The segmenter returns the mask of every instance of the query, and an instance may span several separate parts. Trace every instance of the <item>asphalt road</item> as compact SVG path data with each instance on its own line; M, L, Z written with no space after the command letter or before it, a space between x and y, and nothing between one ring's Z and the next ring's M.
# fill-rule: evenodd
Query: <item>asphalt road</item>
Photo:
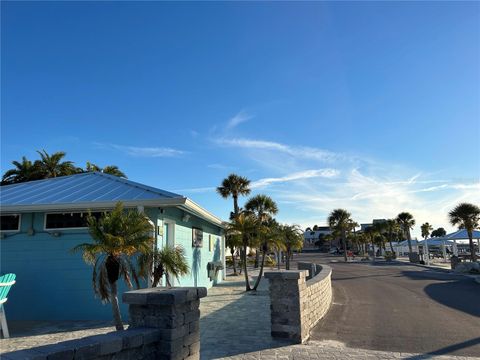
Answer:
M348 347L388 351L393 351L441 355L456 355L480 357L480 286L471 279L463 276L444 273L406 264L388 264L384 262L370 263L343 263L343 258L334 258L318 254L299 254L296 260L316 261L320 263L328 263L333 269L332 277L333 281L334 298L332 306L327 315L311 332L311 340L335 340L345 343Z

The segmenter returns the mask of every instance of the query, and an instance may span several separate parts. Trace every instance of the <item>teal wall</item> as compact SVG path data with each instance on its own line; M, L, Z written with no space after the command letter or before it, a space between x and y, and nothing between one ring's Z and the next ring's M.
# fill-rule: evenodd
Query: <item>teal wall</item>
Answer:
M52 320L111 319L111 304L103 304L94 295L92 287L92 266L86 264L80 254L73 254L69 251L78 244L92 241L87 230L60 230L61 236L55 237L44 231L44 213L22 213L21 229L20 233L6 233L0 241L0 273L16 273L18 282L12 287L5 306L8 320ZM158 209L145 209L147 213L154 223L159 222L165 217L175 221L175 243L184 246L192 270L191 274L180 280L179 286L212 286L213 282L208 279L207 262L216 259L222 259L221 229L193 216L188 223L181 222L182 210L166 209L162 215ZM204 228L204 247L200 249L193 249L191 244L192 226ZM215 234L216 251L209 251L208 234ZM124 320L128 320L128 308L119 300ZM120 281L119 293L128 289ZM28 235L27 231L33 225L35 235ZM218 278L220 281L223 274L219 273Z

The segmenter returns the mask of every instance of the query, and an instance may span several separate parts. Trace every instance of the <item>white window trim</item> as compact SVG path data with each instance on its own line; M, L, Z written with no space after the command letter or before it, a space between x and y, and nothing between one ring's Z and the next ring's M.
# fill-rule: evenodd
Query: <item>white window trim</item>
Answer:
M0 230L1 233L15 233L20 232L21 228L22 220L22 214L18 213L4 213L6 214L1 214L1 216L8 216L17 215L19 218L18 224L18 228L15 230Z
M174 247L176 243L175 238L175 228L176 224L175 220L164 218L163 220L163 224L167 224L168 225L167 228L168 233L167 234L166 239L164 242L164 246L167 246L167 241L169 241ZM168 240L171 239L171 241Z

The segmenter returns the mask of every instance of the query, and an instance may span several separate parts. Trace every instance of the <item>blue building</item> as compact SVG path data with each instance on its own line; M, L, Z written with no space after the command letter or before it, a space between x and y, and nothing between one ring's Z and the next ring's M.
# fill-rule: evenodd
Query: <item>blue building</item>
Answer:
M111 319L111 307L95 298L92 287L92 267L85 263L80 254L71 254L71 249L81 243L91 241L85 219L88 212L100 212L112 209L119 200L128 208L136 208L146 214L154 225L156 246L183 245L191 270L189 275L179 280L175 286L201 286L210 287L223 279L224 274L221 270L215 275L208 271L210 262L221 262L225 266L225 250L222 221L186 197L121 178L97 172L92 172L4 186L0 187L1 232L0 247L1 252L0 273L16 273L17 282L11 291L6 305L8 318L16 320L58 320ZM127 307L121 304L123 316L127 317Z

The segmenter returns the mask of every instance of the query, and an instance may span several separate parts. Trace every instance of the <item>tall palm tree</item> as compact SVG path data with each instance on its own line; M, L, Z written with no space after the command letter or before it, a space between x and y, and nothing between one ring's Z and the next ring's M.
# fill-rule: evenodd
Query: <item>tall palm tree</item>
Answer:
M250 213L243 211L237 215L227 228L227 231L235 233L241 236L242 246L242 263L245 279L246 291L251 291L251 288L247 271L247 258L246 260L247 249L251 244L258 230L257 229L259 224L256 218Z
M343 209L335 209L329 214L327 221L331 229L336 230L340 234L343 245L344 255L344 259L346 263L347 260L347 254L346 235L350 228L350 220L351 222L350 216L351 216L349 212Z
M468 203L461 203L449 212L449 218L450 222L453 226L457 226L461 229L466 229L469 239L469 243L471 258L472 262L476 261L476 257L475 248L473 242L473 231L479 227L480 219L480 208L474 204Z
M218 194L226 199L231 196L233 199L234 210L230 217L234 219L237 218L240 213L240 209L238 205L238 196L245 196L249 195L251 191L250 187L250 180L247 178L233 173L223 180L221 185L216 189ZM240 256L241 260L244 264L245 267L247 263L247 255L241 248L240 252Z
M82 252L83 258L86 263L93 265L92 283L95 294L99 296L102 301L111 303L114 322L117 330L124 330L118 303L118 295L117 282L122 276L127 286L132 287L132 278L138 289L139 283L135 268L132 262L132 257L141 255L150 252L153 246L154 240L151 235L154 227L145 215L135 210L124 211L123 204L119 202L111 212L106 212L98 219L90 215L88 217L89 232L94 242L80 244L73 248L72 252Z
M400 226L402 230L404 236L407 240L409 249L409 258L411 262L417 261L416 260L417 256L413 254L412 246L411 241L411 235L410 231L413 227L415 225L415 221L413 215L408 212L403 212L399 214L398 213L396 220Z
M76 173L76 169L71 161L61 161L66 156L66 152L56 152L52 154L49 154L44 150L40 151L37 151L41 158L39 162L40 170L45 178L51 178L61 176L70 175Z
M148 252L142 253L138 258L139 275L144 278L151 279L151 287L157 287L164 275L165 275L166 284L167 288L172 286L170 279L171 277L178 280L182 276L187 275L190 271L186 257L184 248L180 245L170 246L167 245L161 249L155 248Z
M37 161L33 163L24 156L23 156L21 162L17 161L11 161L15 168L6 171L2 178L2 185L4 185L23 182L41 179L42 177L39 166L39 162Z
M239 196L246 196L250 194L250 181L245 177L240 176L232 173L226 178L222 182L221 186L217 187L217 192L225 199L231 196L233 198L234 206L234 217L238 216L239 212L238 199Z

